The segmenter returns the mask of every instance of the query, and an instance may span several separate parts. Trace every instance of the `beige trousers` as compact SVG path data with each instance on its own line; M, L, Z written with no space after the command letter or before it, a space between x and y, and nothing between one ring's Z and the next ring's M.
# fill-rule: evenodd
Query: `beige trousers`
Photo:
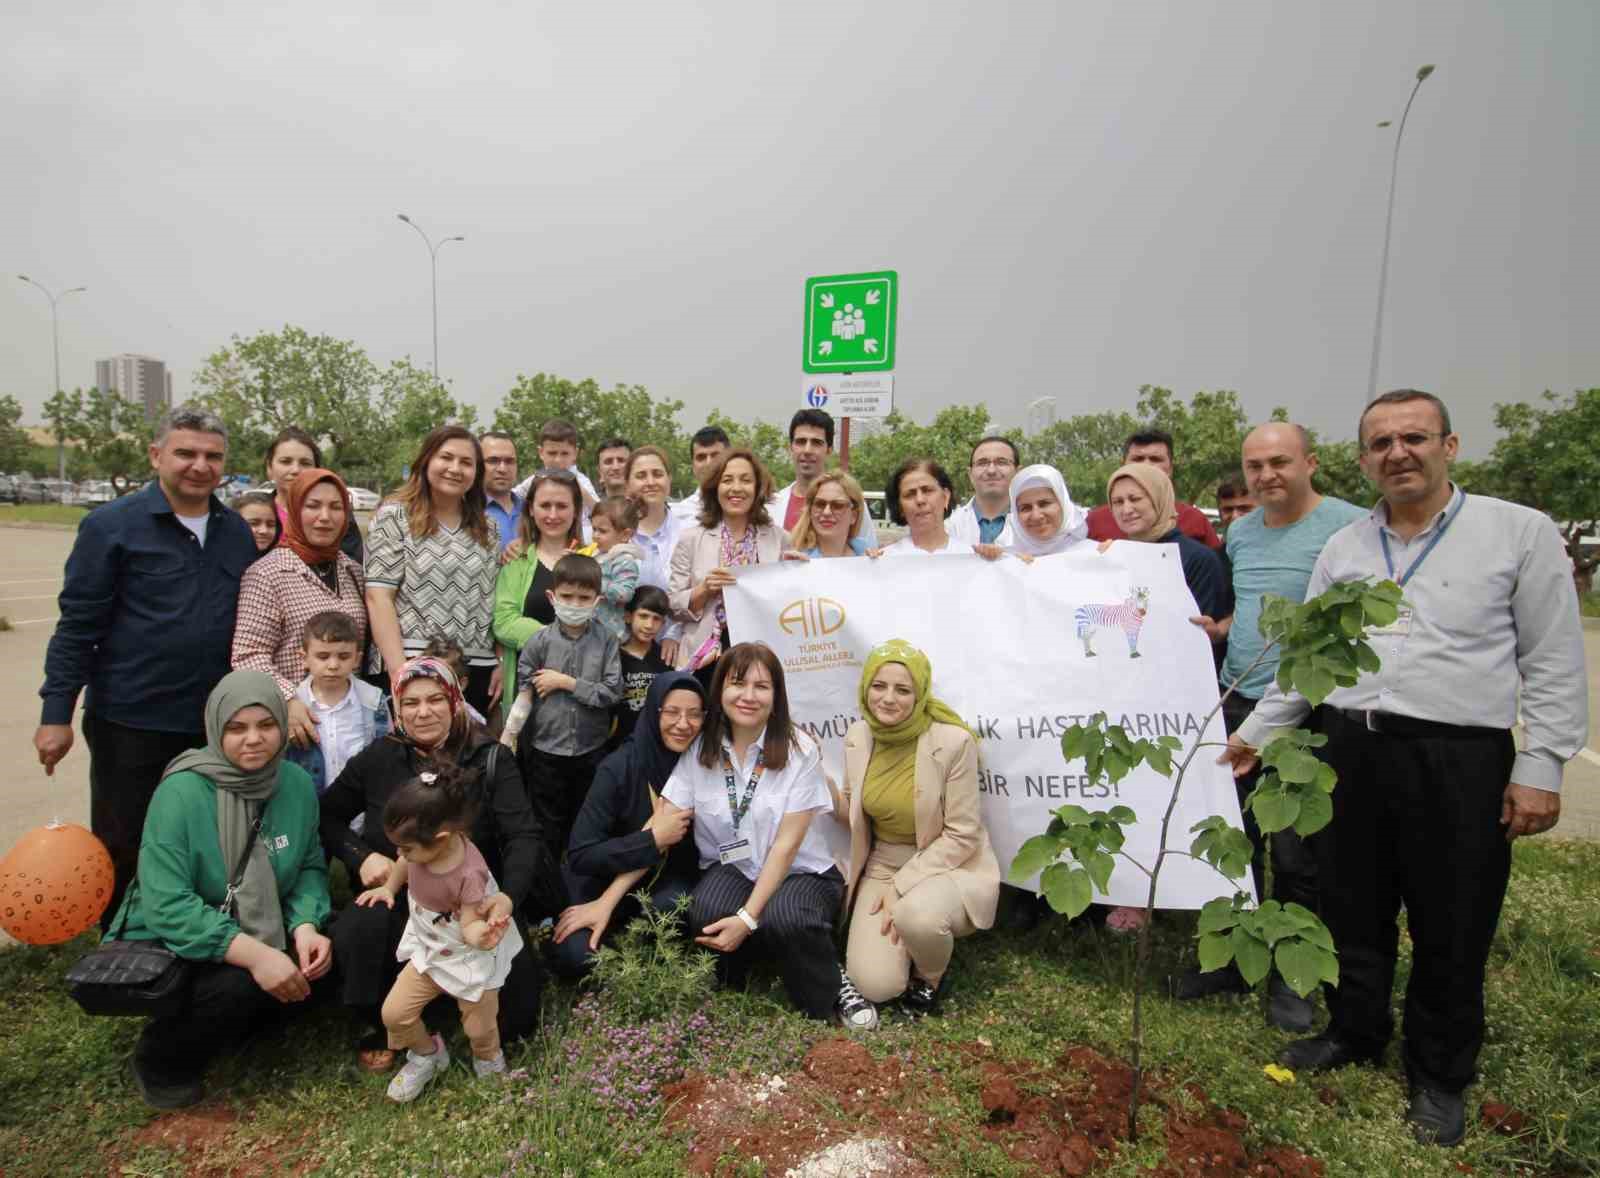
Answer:
M893 875L917 852L915 846L877 841L872 847L858 882L847 942L846 970L855 985L870 1002L885 1002L905 992L913 966L921 979L933 981L943 976L952 955L954 939L975 932L955 884L946 874L928 877L899 899L894 899ZM876 901L885 895L893 900L893 927L901 938L897 945L881 932L883 913L871 914Z
M408 962L402 969L383 1004L381 1017L388 1034L388 1044L391 1050L407 1049L428 1055L432 1046L430 1033L422 1021L423 1010L433 1000L445 992L439 985ZM476 1003L457 999L463 1026L471 1044L473 1054L477 1059L492 1060L501 1052L498 1022L498 989L488 989Z

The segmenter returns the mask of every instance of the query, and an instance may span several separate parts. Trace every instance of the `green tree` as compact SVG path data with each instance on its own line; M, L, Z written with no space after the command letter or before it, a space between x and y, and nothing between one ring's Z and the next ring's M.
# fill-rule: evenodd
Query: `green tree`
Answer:
M520 374L495 411L492 428L508 433L516 440L521 467L526 473L535 467L539 430L550 419L568 420L579 433L580 465L591 467L599 442L620 435L636 447L648 444L663 447L673 457L674 490L686 494L690 483L687 440L679 428L677 417L684 404L678 400L654 400L643 386L618 384L609 390L602 390L592 378L576 382L542 372L530 377Z
M783 487L794 480L793 464L788 451L786 429L758 419L746 426L714 409L704 424L722 428L727 432L735 448L743 447L752 450L771 472L775 487Z
M1600 526L1600 454L1595 451L1595 438L1600 435L1600 388L1578 389L1568 398L1547 390L1538 403L1502 403L1495 406L1495 423L1501 434L1487 461L1456 464L1455 477L1467 489L1504 498L1547 512L1560 525L1580 594L1592 590L1597 558L1584 552L1581 538Z
M149 475L149 449L153 436L153 426L142 405L113 391L90 388L82 398L82 411L73 423L72 439L78 442L82 453L94 471L112 482L119 496Z
M1025 463L1044 463L1054 466L1062 475L1075 502L1084 505L1095 505L1104 501L1106 480L1120 464L1125 441L1141 425L1137 418L1125 411L1079 415L1056 422L1023 441Z
M0 471L17 471L22 469L29 455L30 443L27 433L19 426L23 408L16 397L4 394L0 399Z
M1136 413L1143 423L1168 431L1174 438L1174 483L1178 498L1187 502L1212 501L1217 483L1229 473L1238 471L1243 439L1248 430L1248 421L1235 391L1196 392L1187 406L1168 389L1144 384L1141 389Z
M929 425L922 427L897 411L875 424L858 439L852 439L851 470L866 490L880 491L885 489L889 476L902 461L913 457L930 457L946 469L955 485L958 501L971 496L971 486L968 470L973 444L991 431L989 410L983 405L952 405L940 410ZM1008 434L1021 445L1020 430Z
M431 372L417 367L405 358L394 361L379 374L375 417L383 423L383 430L341 459L346 478L380 491L399 479L401 471L415 458L423 438L439 424L456 423L471 429L476 428L477 408L454 400Z
M230 431L230 466L235 470L260 471L269 439L285 426L294 425L306 430L326 448L325 461L337 466L372 461L382 450L386 427L374 405L382 386L381 374L363 349L353 342L311 333L291 325L278 332L263 332L246 339L235 334L230 343L210 356L195 375L196 400L217 411Z

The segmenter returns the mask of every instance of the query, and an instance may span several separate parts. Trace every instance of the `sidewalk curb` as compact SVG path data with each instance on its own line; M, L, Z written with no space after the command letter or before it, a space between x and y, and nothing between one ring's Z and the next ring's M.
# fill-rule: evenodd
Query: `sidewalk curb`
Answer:
M55 523L40 521L31 521L19 520L0 523L0 529L7 530L44 530L74 532L78 529L78 524Z

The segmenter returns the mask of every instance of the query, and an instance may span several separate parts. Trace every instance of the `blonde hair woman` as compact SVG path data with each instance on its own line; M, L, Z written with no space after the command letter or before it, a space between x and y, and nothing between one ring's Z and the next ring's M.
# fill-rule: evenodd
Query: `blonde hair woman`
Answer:
M859 482L845 471L832 471L822 475L812 485L805 496L805 504L794 528L789 534L792 545L806 556L827 558L864 555L870 544L861 536L868 516L865 498Z

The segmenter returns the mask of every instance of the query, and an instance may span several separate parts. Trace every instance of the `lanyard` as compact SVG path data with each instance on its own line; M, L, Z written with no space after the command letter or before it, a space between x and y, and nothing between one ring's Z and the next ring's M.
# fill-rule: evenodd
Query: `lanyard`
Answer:
M748 812L753 799L754 793L764 772L764 748L758 746L754 770L745 790L742 801L737 800L737 786L732 764L727 749L723 750L722 757L729 804L735 838L737 837L741 821Z
M1395 569L1386 530L1380 525L1380 541L1390 579L1395 580L1399 586L1404 587L1443 538L1446 531L1464 506L1465 494L1457 490L1458 501L1441 522L1436 532L1416 559L1401 577L1395 578Z

